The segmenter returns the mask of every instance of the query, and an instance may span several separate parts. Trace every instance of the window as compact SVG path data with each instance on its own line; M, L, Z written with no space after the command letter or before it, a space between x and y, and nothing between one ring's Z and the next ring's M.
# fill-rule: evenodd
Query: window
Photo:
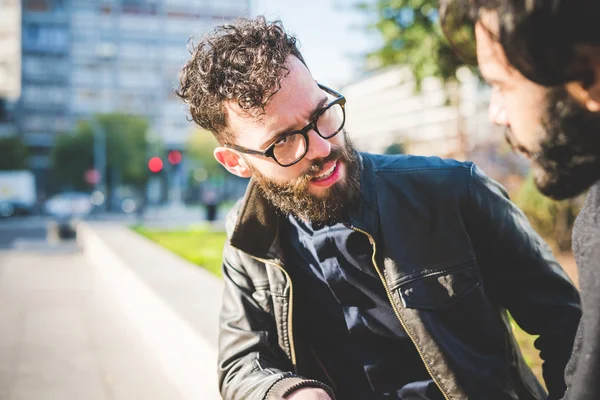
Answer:
M161 28L161 20L153 16L141 15L122 15L119 19L119 28L125 35L129 33L142 32L148 33L149 32L154 32L158 33Z
M50 107L54 108L58 106L66 106L68 99L68 93L66 88L60 86L48 85L40 85L36 86L32 85L23 87L23 101L32 105L44 107Z
M68 122L65 116L61 116L45 115L37 113L36 114L32 114L23 119L23 126L24 130L30 132L51 131L62 132L66 132L68 128Z
M98 110L98 108L102 102L102 94L100 91L89 88L79 88L74 91L73 107L73 111L86 113Z
M43 50L49 52L59 52L68 51L69 41L67 26L51 25L45 25L34 23L25 24L23 28L23 44L26 49L37 50Z
M23 58L23 71L25 78L34 79L64 79L68 78L69 68L68 61L64 58L58 57L46 57L29 55Z
M41 12L48 11L49 7L48 0L24 0L23 3L24 10L34 12Z

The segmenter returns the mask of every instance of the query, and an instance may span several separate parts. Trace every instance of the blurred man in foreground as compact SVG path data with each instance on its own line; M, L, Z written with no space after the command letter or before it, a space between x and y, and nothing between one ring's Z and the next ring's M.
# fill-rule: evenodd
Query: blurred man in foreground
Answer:
M600 27L600 3L596 0L441 0L442 27L459 54L468 59L477 59L482 76L493 88L489 111L491 121L506 127L506 138L513 148L531 160L536 184L541 192L556 199L567 199L590 189L584 207L575 224L573 237L574 251L579 269L583 309L583 317L577 334L574 352L567 371L567 398L581 400L600 399Z
M525 363L514 340L506 310L529 332L540 335L536 345L543 351L545 381L553 399L564 394L563 374L580 316L578 293L544 244L500 186L483 175L473 164L435 158L357 154L345 131L345 96L315 81L295 43L279 23L257 18L219 27L195 47L181 74L179 94L189 106L193 118L201 127L211 130L220 142L214 156L232 174L251 178L245 198L230 214L222 269L225 283L219 346L219 386L226 400L282 399L307 400L445 399L546 399L546 393Z

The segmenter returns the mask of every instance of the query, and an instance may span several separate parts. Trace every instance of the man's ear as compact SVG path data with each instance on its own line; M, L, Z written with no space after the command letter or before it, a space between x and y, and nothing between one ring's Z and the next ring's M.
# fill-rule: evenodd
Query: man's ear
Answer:
M590 111L596 112L600 112L600 57L598 57L596 62L594 66L594 81L588 89L588 98L585 104L586 108Z
M600 48L585 48L583 50L591 65L594 77L592 82L587 82L584 86L584 82L571 82L566 85L567 90L575 100L577 100L583 107L592 112L600 112Z
M231 173L237 176L244 178L248 178L253 174L246 162L239 153L234 150L228 148L222 147L217 147L214 151L214 156L217 161L222 165Z

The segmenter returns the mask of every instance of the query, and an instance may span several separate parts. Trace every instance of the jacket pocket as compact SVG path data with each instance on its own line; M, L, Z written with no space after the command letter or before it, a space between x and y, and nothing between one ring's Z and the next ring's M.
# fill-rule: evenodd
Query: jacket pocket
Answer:
M271 292L269 288L257 288L252 294L253 298L262 309L267 313L272 314L273 312L273 308Z
M450 306L454 304L469 294L481 285L481 280L480 275L475 263L471 263L466 265L444 270L426 272L418 276L409 279L399 285L397 291L403 303L404 307L419 309L438 309Z

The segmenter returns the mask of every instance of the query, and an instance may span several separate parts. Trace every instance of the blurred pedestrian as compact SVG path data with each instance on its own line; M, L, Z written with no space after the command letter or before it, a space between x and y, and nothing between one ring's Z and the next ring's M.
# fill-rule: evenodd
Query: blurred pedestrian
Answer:
M600 3L596 0L500 0L496 1L476 0L441 0L442 25L450 41L461 55L469 57L476 56L481 74L493 88L489 111L490 121L505 127L506 138L513 148L531 160L536 184L540 191L546 195L559 200L576 196L589 189L584 207L576 221L573 236L574 251L579 271L583 316L577 334L572 358L567 369L566 378L569 387L566 396L569 400L600 399L600 27Z
M529 332L540 336L537 342L545 360L544 377L553 399L564 393L563 373L580 315L578 293L545 244L499 186L470 163L403 155L375 155L356 152L344 128L346 99L342 94L314 80L292 36L286 33L281 23L257 18L221 26L197 44L182 71L179 91L197 124L213 132L220 143L213 154L231 174L251 178L245 198L234 207L226 222L228 235L223 262L225 289L220 321L219 358L219 387L225 400L282 399L304 400L331 399L546 399L546 393L524 361L513 337L507 311Z
M216 220L217 216L218 207L219 201L219 197L216 190L211 187L205 187L202 193L202 201L205 208L205 213L206 213L205 217L207 221L212 223Z

